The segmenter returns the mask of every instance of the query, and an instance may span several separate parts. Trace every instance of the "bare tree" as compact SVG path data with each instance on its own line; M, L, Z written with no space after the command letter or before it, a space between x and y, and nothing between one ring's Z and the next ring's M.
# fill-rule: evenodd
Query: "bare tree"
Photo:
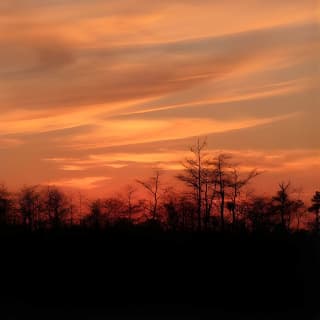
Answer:
M136 180L139 184L145 188L151 196L152 198L151 206L150 210L151 216L154 221L157 219L158 215L158 207L160 196L160 171L156 170L153 176L147 181L140 180Z
M75 219L76 205L74 201L74 196L71 192L68 196L68 202L69 206L68 210L69 216L68 214L69 218L68 221L70 226L73 226L75 222Z
M130 223L132 223L133 219L133 215L139 212L140 208L140 207L139 203L136 202L134 198L135 198L135 194L137 191L137 190L134 186L130 185L127 185L124 190L124 197L125 209L124 209L126 216Z
M26 227L30 230L34 229L36 225L35 222L40 220L41 208L40 194L37 186L24 186L20 191L18 195L19 210L22 216L23 224Z
M165 219L166 227L170 230L174 231L176 230L180 227L181 213L179 209L179 194L172 187L168 187L164 189L163 198L163 207L165 212L165 216L166 220Z
M203 200L204 202L204 226L206 230L208 227L209 222L214 202L215 199L217 195L217 184L218 186L217 173L213 166L212 168L212 163L209 161L205 161L205 167L203 170L204 192Z
M221 226L221 231L223 231L225 226L225 204L227 196L227 189L230 184L230 167L229 160L231 159L231 155L225 154L219 154L213 161L214 168L216 176L217 182L217 193L219 197L220 216Z
M296 222L297 222L296 226L296 230L299 231L301 227L301 218L305 215L306 209L305 203L302 200L298 199L297 200L293 200L292 206L292 210L294 214L295 213Z
M280 214L280 223L281 227L285 230L290 228L291 213L292 209L293 202L290 198L290 191L291 183L289 182L286 183L282 182L279 184L279 188L276 195L272 199L274 206L275 210Z
M239 170L236 168L232 168L234 169L230 171L230 175L229 186L231 190L230 195L230 202L227 203L228 208L230 211L232 215L232 224L233 228L235 227L237 220L236 214L237 208L237 201L240 196L242 189L254 178L256 177L261 173L254 169L247 173L242 179Z
M203 193L205 191L207 197L209 190L210 174L208 168L208 158L205 149L207 145L206 138L202 142L198 137L196 144L190 148L192 154L192 158L187 158L183 163L184 168L184 173L177 175L177 178L193 189L196 205L197 203L197 218L198 230L201 230L202 224L202 215ZM210 204L206 203L207 210Z
M61 227L63 221L68 212L69 206L67 198L63 192L58 189L59 188L52 186L48 186L44 196L44 202L46 209L49 221L51 225L52 226L56 228Z

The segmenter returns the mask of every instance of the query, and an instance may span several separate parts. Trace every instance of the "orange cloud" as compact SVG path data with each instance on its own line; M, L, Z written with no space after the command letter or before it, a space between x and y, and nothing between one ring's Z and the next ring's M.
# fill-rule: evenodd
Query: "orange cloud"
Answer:
M173 172L180 168L179 162L184 149L197 135L207 135L212 149L249 150L242 168L248 168L255 163L278 174L299 171L317 165L318 156L308 152L319 150L319 118L318 61L320 52L319 39L319 7L316 1L282 0L239 0L213 1L179 0L148 1L118 0L66 1L12 0L0 2L0 108L1 114L0 139L0 177L6 180L37 183L52 181L61 185L91 188L106 187L104 175L118 181L123 181L134 173L144 175L155 164ZM293 150L303 150L300 158L294 160Z
M99 123L99 127L90 134L79 135L71 139L69 146L74 149L83 148L88 149L102 147L108 147L118 145L134 144L167 140L173 140L206 135L210 133L220 133L248 128L270 123L291 117L298 116L295 114L288 115L270 118L254 119L256 118L231 121L219 121L212 119L206 119L198 118L188 119L154 120L129 120L107 121Z

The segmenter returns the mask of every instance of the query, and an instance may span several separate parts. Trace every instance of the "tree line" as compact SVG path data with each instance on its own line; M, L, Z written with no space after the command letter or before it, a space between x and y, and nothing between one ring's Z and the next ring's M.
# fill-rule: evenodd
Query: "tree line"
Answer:
M243 172L234 162L231 155L222 153L215 155L208 153L206 140L197 139L195 145L190 148L190 156L183 161L184 170L175 177L179 181L184 185L183 191L178 192L171 187L165 187L162 183L162 171L157 169L149 179L139 180L125 188L120 195L101 199L87 200L80 194L76 197L66 193L56 186L24 186L17 192L13 193L8 191L4 184L0 186L0 227L17 226L31 231L43 229L57 229L79 226L96 230L101 230L111 227L147 227L175 231L196 231L271 232L279 230L289 232L296 232L304 229L317 234L319 230L320 198L320 191L316 191L311 200L311 206L307 206L294 191L289 181L279 183L277 193L270 197L253 194L248 187L253 179L264 173L256 169ZM144 189L148 197L142 199L137 196L138 186Z

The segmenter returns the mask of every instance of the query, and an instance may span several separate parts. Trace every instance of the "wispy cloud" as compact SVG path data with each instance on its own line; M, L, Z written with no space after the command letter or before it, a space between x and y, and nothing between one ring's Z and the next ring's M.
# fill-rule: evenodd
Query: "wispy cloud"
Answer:
M219 1L173 0L154 1L144 0L91 0L12 0L0 2L0 158L2 165L0 174L4 179L17 182L23 176L26 182L38 183L52 181L76 186L83 184L93 188L106 185L101 178L107 176L121 181L132 172L145 175L151 166L156 163L173 171L179 168L178 154L199 135L207 135L212 149L246 150L270 152L274 150L316 150L320 148L317 137L320 133L316 120L319 116L319 6L315 0L294 0L236 0ZM297 163L282 169L299 168ZM283 160L272 158L272 164ZM309 166L313 160L302 162ZM42 161L49 158L58 161Z
M88 177L78 178L66 179L62 179L55 181L45 182L45 184L50 185L63 186L61 187L71 188L90 189L95 188L98 183L105 181L108 181L112 178L108 177L99 176L97 177Z

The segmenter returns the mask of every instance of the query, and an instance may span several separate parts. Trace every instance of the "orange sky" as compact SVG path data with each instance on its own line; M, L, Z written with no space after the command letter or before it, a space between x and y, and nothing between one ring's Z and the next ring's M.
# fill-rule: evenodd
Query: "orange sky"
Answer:
M175 174L195 136L207 136L209 148L214 152L221 150L232 153L243 167L258 167L267 172L259 178L261 189L273 188L279 180L290 179L294 185L310 192L320 188L320 92L319 88L320 72L320 5L318 0L211 0L164 0L160 1L140 0L11 0L0 2L0 103L1 115L0 138L0 179L13 189L22 184L52 183L99 193L118 188L137 178L149 175L153 167L160 166L168 171L169 176Z

